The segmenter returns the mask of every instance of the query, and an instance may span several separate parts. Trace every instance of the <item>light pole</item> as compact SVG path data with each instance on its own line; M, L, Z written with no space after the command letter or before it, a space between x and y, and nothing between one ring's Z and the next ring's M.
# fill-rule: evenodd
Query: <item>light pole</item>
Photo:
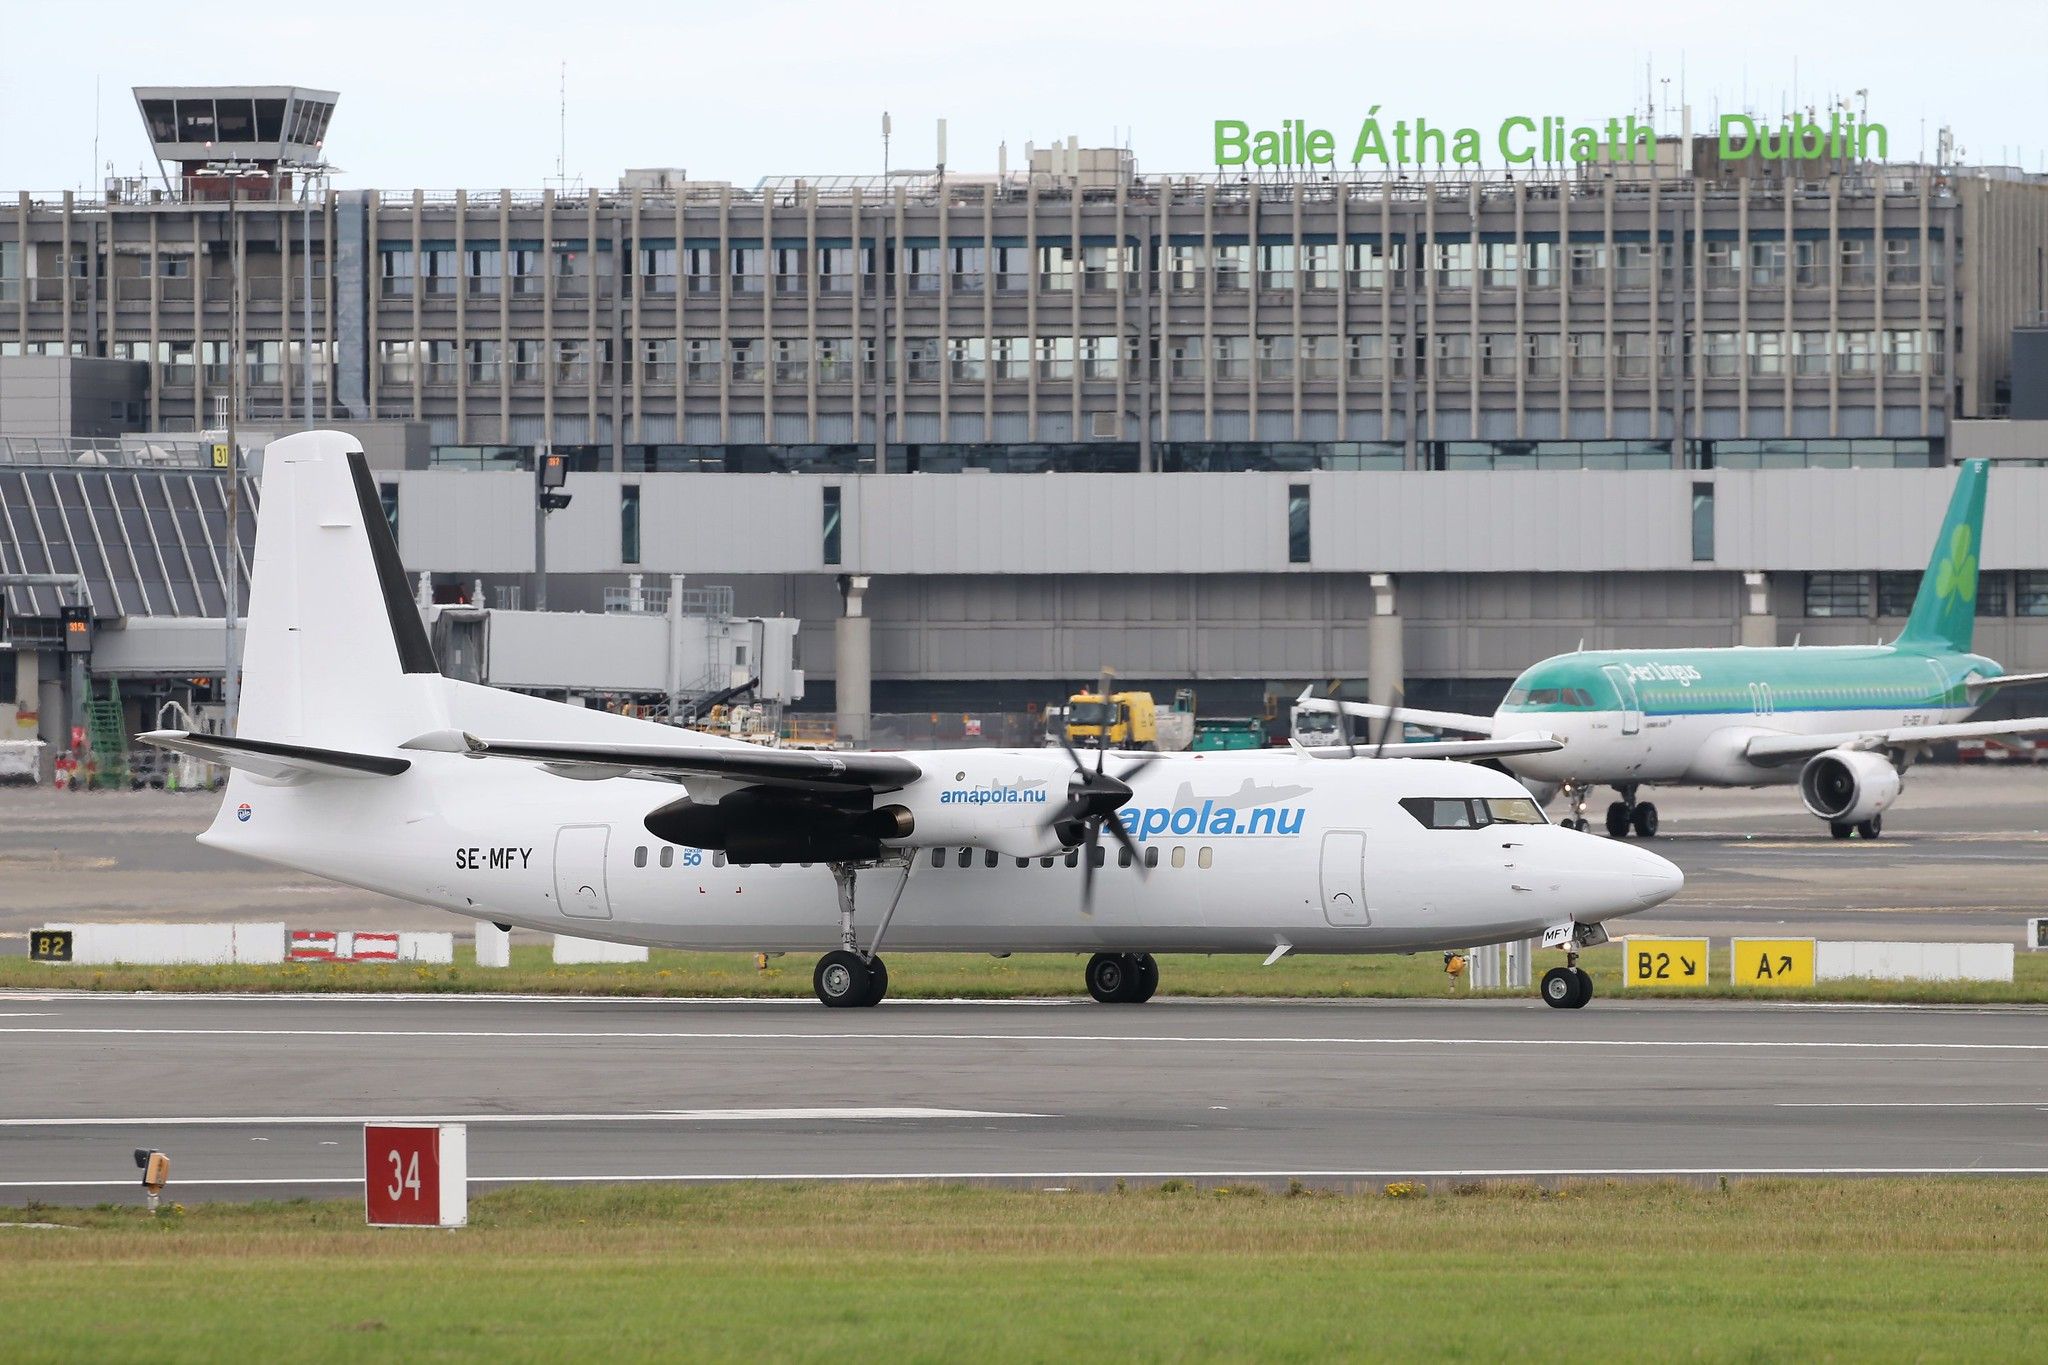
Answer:
M292 164L288 167L303 176L301 187L302 224L301 241L303 288L301 319L302 340L301 377L305 429L312 430L316 424L313 394L314 382L313 277L311 243L311 212L315 185L319 185L323 207L332 176L341 169L322 160ZM329 383L332 384L332 338L329 338ZM334 266L330 240L327 267L330 277Z
M224 425L227 451L225 508L224 639L223 705L225 733L235 733L239 705L238 624L240 605L239 485L240 463L236 427L239 406L242 351L241 254L238 206L240 179L245 172L263 170L259 163L231 160L205 163L207 174L229 176L227 231L231 302L229 330L229 390Z

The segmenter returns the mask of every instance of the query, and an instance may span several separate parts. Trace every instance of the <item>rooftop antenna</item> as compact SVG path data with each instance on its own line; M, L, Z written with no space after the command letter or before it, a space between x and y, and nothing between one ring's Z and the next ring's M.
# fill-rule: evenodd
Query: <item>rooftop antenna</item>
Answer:
M101 93L101 77L95 74L95 96L93 150L94 175L98 176L100 172Z
M883 155L883 160L885 183L889 173L889 146L892 129L891 115L885 109L882 114L881 128Z
M558 157L556 167L556 175L558 182L566 182L566 60L560 64L558 75Z

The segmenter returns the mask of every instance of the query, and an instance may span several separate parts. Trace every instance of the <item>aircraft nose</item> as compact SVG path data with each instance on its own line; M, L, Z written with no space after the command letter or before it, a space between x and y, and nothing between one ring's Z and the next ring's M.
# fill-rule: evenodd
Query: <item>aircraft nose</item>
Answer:
M1620 850L1629 856L1628 882L1636 909L1647 909L1669 900L1684 887L1684 875L1682 870L1665 858L1640 848L1627 848Z

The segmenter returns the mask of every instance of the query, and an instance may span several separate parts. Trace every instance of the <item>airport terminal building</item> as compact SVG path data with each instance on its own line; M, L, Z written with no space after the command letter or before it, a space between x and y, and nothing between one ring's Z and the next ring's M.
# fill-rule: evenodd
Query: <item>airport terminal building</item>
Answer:
M869 711L1011 707L1052 698L1106 662L1134 680L1194 684L1234 704L1275 682L1345 679L1441 703L1487 705L1526 662L1573 645L1863 641L1897 628L1938 520L1953 458L1996 454L1979 647L2015 667L2048 664L2048 422L2047 304L2048 182L2001 168L1848 163L1767 172L1673 142L1640 169L1337 176L1152 175L1126 150L1037 149L1025 169L844 178L770 175L751 189L638 170L609 190L371 190L334 185L320 159L337 96L292 86L137 91L165 176L81 194L0 197L0 574L83 572L99 619L222 609L178 598L157 518L68 514L151 502L150 480L186 480L217 508L224 476L159 438L149 470L134 470L137 433L212 433L342 425L364 436L407 563L440 596L474 585L501 607L535 600L535 452L566 457L572 505L547 519L553 605L594 609L646 575L731 585L740 615L798 617L810 698L858 739ZM11 588L13 619L47 619L55 595ZM99 464L77 462L84 437L111 441Z

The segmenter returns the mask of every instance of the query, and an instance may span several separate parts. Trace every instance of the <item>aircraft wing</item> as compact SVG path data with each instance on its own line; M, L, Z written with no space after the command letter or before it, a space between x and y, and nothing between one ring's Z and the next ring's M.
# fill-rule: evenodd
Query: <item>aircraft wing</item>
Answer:
M1974 697L2006 686L2048 683L2048 672L2034 672L1974 678L1966 682L1966 689Z
M1428 741L1392 743L1381 746L1361 742L1353 746L1337 745L1294 745L1299 751L1312 757L1325 759L1368 758L1376 757L1472 760L1554 752L1565 747L1564 741L1546 733L1533 733L1505 739Z
M2030 717L2010 720L1896 727L1855 732L1807 735L1792 734L1761 736L1749 740L1744 753L1752 761L1767 766L1802 759L1827 750L1842 747L1874 749L1936 743L1953 740L2048 733L2048 717Z
M1294 703L1301 711L1337 713L1363 718L1379 720L1394 718L1426 728L1487 736L1493 735L1494 723L1492 717L1347 701L1310 697L1305 694Z
M886 791L901 788L923 776L923 770L911 760L896 755L771 749L748 745L601 744L529 740L489 740L458 732L436 732L408 742L400 747L465 753L476 758L501 757L539 762L566 777L605 778L637 773L677 779L708 779L737 786L767 786L810 791Z
M319 777L360 778L399 775L411 766L408 760L387 755L371 755L253 739L166 730L141 733L135 737L147 743L197 757L205 761L279 781Z

